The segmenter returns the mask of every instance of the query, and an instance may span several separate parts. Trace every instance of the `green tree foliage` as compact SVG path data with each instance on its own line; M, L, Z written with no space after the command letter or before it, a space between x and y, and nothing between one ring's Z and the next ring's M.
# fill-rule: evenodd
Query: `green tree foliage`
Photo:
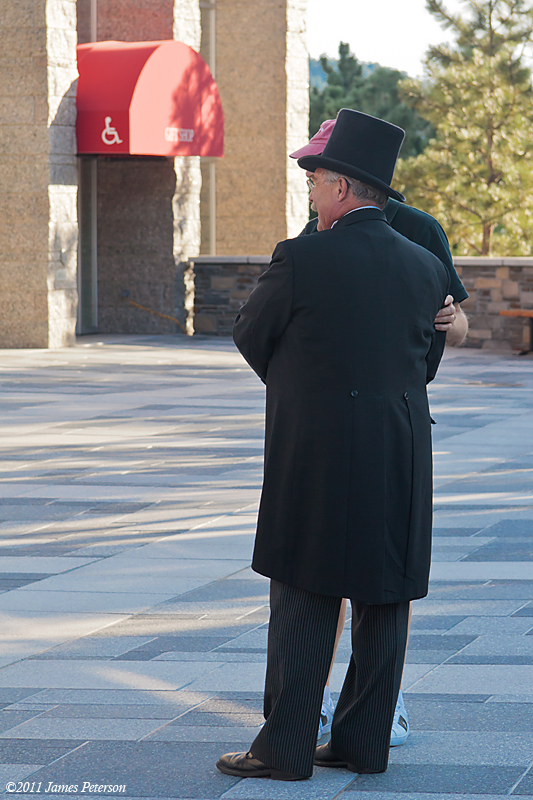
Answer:
M321 90L313 86L310 92L310 135L315 135L324 119L334 119L341 108L352 108L388 120L406 130L406 138L402 147L402 157L414 156L422 152L434 130L432 125L424 119L399 96L398 89L399 82L406 77L405 73L376 65L368 72L350 51L348 44L341 42L339 46L339 59L335 68L324 55L320 60L321 66L327 76L326 86Z
M455 34L456 44L431 48L426 57L427 81L406 80L401 84L401 93L410 106L435 126L436 134L422 154L399 162L396 183L407 196L409 202L436 216L446 229L454 252L459 255L533 255L533 93L530 72L524 61L524 52L531 40L533 31L533 9L527 0L463 0L467 14L450 14L442 0L426 0L428 9L446 28Z

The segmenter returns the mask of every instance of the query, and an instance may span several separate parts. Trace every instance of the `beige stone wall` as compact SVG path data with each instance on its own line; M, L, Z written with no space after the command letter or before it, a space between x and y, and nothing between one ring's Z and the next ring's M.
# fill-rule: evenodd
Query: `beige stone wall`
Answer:
M291 236L306 217L307 201L302 192L302 179L287 162L288 146L301 146L307 139L307 80L304 74L305 18L305 0L216 0L216 78L225 114L225 156L216 165L217 216L217 254L270 254L278 240ZM208 226L208 207L204 201L202 211L202 227Z
M0 66L0 279L2 290L2 312L0 316L0 347L43 347L47 345L48 327L46 289L48 230L48 147L47 124L46 37L44 13L35 14L33 0L4 0L0 17L0 35L2 43L2 54Z
M0 191L2 206L0 218L0 279L2 287L2 313L0 317L0 347L44 347L71 344L73 340L76 308L76 290L72 278L76 269L76 175L73 171L72 102L63 96L72 92L71 85L77 76L75 60L75 0L3 0L0 18L0 38L2 45L0 64Z

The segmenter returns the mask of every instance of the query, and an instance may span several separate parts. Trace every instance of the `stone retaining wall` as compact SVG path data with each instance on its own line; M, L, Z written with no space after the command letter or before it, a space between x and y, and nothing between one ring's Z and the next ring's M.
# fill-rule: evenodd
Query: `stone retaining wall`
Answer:
M270 261L269 256L200 256L189 261L193 279L191 289L194 293L194 302L190 304L189 330L192 316L192 324L195 333L222 335L231 335L234 320L239 310L257 283L259 277L266 269Z
M469 333L465 346L490 349L527 350L533 345L530 341L530 326L528 318L516 318L500 316L500 310L521 309L533 309L533 258L520 257L510 258L477 258L459 257L453 260L457 270L470 296L462 305L469 318Z
M533 258L473 258L461 257L454 260L458 272L470 296L462 305L469 318L469 334L465 346L491 349L524 350L530 347L530 325L527 319L500 316L500 311L513 308L533 309ZM230 336L234 318L256 284L259 276L267 268L270 259L266 256L201 256L189 261L190 293L194 292L194 301L190 297L189 326L196 333Z

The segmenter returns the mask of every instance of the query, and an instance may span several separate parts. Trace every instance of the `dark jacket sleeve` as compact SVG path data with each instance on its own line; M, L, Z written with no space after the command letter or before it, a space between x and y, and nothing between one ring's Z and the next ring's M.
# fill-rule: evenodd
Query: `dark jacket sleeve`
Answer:
M311 234L317 232L318 218L319 217L315 217L308 222L302 230L299 235L300 236Z
M235 344L248 363L260 378L265 383L269 364L277 340L281 337L291 318L292 312L293 278L293 268L292 259L286 243L279 243L275 249L269 268L259 279L258 284L240 311L234 323L233 336Z
M454 301L459 302L463 302L469 296L458 275L455 268L448 240L444 231L440 224L435 220L428 230L427 235L427 241L421 244L427 249L434 254L443 262L447 269L450 277L449 293L454 297Z
M426 383L431 382L435 377L441 360L443 355L446 342L446 332L435 330L430 348L426 357L427 372ZM440 269L440 291L444 299L450 292L451 277L447 269L442 269L447 265L441 262Z
M446 342L446 332L440 331L435 331L434 336L433 334L431 347L426 357L427 373L426 384L432 381L435 377L441 360L443 355Z

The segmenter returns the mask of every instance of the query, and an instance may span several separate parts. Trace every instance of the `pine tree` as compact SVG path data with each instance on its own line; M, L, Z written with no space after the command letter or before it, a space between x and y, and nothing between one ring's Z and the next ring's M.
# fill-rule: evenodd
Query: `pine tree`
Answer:
M332 66L326 56L321 56L320 64L327 77L326 85L322 91L313 86L310 93L310 113L309 126L310 136L315 134L325 119L334 119L341 108L350 107L348 98L358 91L364 80L362 65L351 52L348 44L341 42L339 46L339 57L336 68Z
M435 126L436 134L422 154L402 161L398 165L397 182L411 203L436 216L446 228L454 252L459 255L528 255L533 253L533 94L530 72L524 61L524 53L533 35L533 9L527 0L463 0L468 14L450 14L442 0L427 0L427 8L456 38L455 46L444 45L431 48L426 57L427 81L403 81L401 92L410 106Z
M341 42L339 46L339 59L335 68L324 55L320 60L321 66L327 77L327 84L321 91L314 86L310 92L310 113L309 132L312 137L325 119L334 119L341 108L349 108L380 117L400 126L406 130L406 138L402 147L402 153L405 157L419 154L423 150L434 131L433 126L418 115L398 94L398 84L406 77L405 73L377 65L372 65L372 69L365 68L351 52L348 44Z

